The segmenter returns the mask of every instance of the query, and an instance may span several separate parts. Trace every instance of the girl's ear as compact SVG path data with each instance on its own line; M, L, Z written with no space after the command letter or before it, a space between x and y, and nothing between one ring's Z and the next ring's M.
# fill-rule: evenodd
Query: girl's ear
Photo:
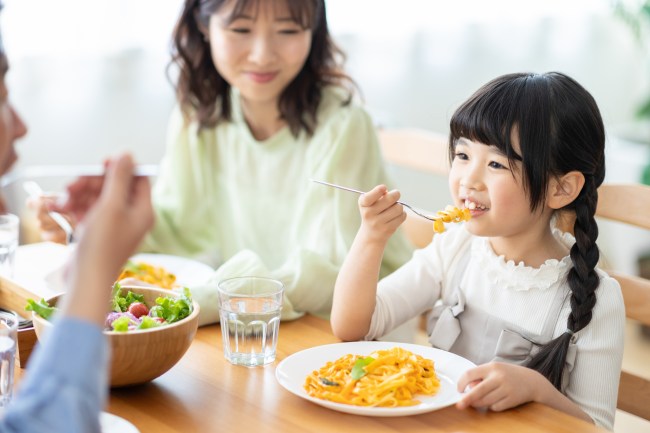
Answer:
M560 177L551 179L549 186L549 191L547 195L547 205L553 209L561 209L575 200L584 186L585 180L584 175L578 171L572 171Z

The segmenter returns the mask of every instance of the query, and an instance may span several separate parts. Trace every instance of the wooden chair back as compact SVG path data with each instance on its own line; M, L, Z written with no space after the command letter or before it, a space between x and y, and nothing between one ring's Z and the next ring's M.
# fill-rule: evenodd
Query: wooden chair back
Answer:
M598 217L626 224L644 229L650 230L650 187L638 184L603 184L599 189L598 205L596 213ZM650 280L634 275L625 274L614 269L605 270L620 283L625 304L627 319L650 327ZM630 372L622 371L620 381L617 407L622 410L650 421L650 380Z
M379 131L379 136L386 162L405 168L416 170L438 175L447 175L449 165L447 147L447 137L427 131L414 129L388 129ZM596 216L645 229L650 230L650 187L642 185L616 184L604 184L599 189L599 197ZM627 318L650 327L650 280L638 276L625 274L612 269L605 270L620 283L624 299ZM617 405L619 409L650 421L650 380L630 372L622 371ZM431 240L433 235L431 223L410 214L404 226L407 235L413 244L418 247L426 246ZM569 231L573 226L572 216L564 214L559 223L560 227Z
M446 135L419 129L380 129L378 132L384 158L389 164L430 174L446 176L449 170L448 145L448 139ZM432 223L422 218L416 216L407 209L409 216L403 226L406 235L416 247L421 248L429 244L433 238Z

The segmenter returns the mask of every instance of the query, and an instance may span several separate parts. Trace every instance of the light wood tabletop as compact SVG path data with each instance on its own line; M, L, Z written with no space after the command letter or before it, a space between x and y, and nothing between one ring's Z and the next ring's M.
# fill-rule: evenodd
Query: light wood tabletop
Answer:
M279 361L298 351L319 345L341 342L331 334L328 322L312 316L306 316L294 322L283 322L280 328L277 361L264 367L248 368L229 364L223 356L220 327L216 325L200 328L190 348L181 361L168 372L149 384L134 387L112 389L107 411L129 420L143 433L190 432L274 432L291 433L316 432L323 433L368 432L497 432L501 433L538 432L603 432L606 431L540 404L530 404L500 413L461 410L451 407L420 415L403 417L369 417L336 412L300 398L285 390L275 379L275 369Z

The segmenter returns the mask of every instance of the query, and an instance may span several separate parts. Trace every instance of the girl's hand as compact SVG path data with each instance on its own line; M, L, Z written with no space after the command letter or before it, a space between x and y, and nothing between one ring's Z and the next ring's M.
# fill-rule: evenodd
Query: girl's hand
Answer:
M400 199L400 194L398 190L388 191L384 185L380 185L360 196L358 203L362 220L360 231L368 240L386 241L406 219L406 214L401 204L395 203Z
M547 380L537 372L526 367L506 363L492 362L477 367L468 371L461 376L458 383L458 391L463 392L468 385L470 389L455 406L460 409L464 409L470 406L477 408L488 408L494 411L502 411L528 402L537 400L537 392L540 388L540 380Z

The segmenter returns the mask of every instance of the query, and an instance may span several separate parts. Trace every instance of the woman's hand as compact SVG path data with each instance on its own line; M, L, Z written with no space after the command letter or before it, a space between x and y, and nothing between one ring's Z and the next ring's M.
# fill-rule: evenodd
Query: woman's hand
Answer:
M501 411L532 401L538 401L537 393L540 388L545 386L543 382L550 384L541 374L534 370L522 366L497 362L491 362L469 370L462 375L458 383L458 391L463 392L468 386L470 390L464 394L456 406L460 409L464 409L470 406L477 408L488 408L494 411Z
M386 242L397 229L406 220L406 214L401 204L397 203L400 197L400 193L396 190L390 191L383 185L379 185L359 197L358 203L362 220L360 234L368 240L373 240Z
M42 240L63 244L67 243L67 237L65 232L57 222L50 216L49 211L56 207L56 197L49 195L43 195L37 198L28 200L27 204L30 209L34 210L38 224L38 226ZM72 227L76 227L76 222L71 216L62 214L68 221Z

